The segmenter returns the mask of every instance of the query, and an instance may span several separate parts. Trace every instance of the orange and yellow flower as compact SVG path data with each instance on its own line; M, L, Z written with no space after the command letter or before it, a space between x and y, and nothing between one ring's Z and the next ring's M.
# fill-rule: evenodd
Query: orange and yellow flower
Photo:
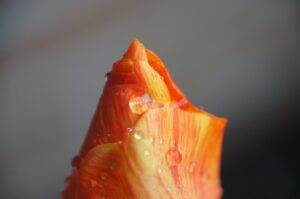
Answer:
M67 185L62 194L62 198L69 199L79 198L88 199L165 199L169 198L176 199L221 199L222 191L220 184L220 163L223 132L226 123L226 119L219 118L195 107L187 99L171 79L166 67L157 55L143 46L136 38L131 44L123 58L115 63L109 75L97 108L86 137L79 154L72 160L73 168L72 174L67 178Z

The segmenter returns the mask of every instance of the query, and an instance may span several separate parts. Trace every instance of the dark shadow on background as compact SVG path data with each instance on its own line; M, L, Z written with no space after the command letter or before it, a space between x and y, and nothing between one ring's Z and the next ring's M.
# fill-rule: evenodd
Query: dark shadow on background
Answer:
M229 126L227 136L225 135L223 162L222 169L222 177L224 190L224 199L236 199L240 198L247 199L296 199L300 198L299 187L300 172L299 153L300 149L299 145L300 135L299 137L300 108L299 104L300 100L300 92L298 91L290 96L278 107L274 107L273 112L265 113L261 115L257 115L257 118L242 126L232 127ZM246 147L241 151L236 150L233 156L227 150L230 136L239 133L249 133L253 125L262 130L260 136L252 140L251 147Z

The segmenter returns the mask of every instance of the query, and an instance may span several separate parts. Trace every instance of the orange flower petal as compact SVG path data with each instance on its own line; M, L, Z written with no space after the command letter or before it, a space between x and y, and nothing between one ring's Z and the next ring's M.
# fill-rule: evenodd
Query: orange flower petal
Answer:
M74 168L72 174L67 180L68 184L63 194L64 198L150 198L186 198L217 199L221 197L222 191L220 184L220 161L223 130L226 124L226 119L220 119L191 105L179 89L173 82L165 66L156 54L146 49L136 38L132 43L122 59L115 63L105 87L87 135L79 154L73 161Z

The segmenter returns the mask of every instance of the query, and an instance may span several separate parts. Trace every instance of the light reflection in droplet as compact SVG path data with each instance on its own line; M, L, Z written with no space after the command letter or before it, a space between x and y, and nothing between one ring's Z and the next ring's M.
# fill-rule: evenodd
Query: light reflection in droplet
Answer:
M161 138L160 137L159 144L163 144L163 139Z
M154 142L154 138L152 136L150 139L150 143L153 143Z
M136 140L140 140L142 137L140 134L136 133L134 133L133 136Z
M150 154L148 150L145 150L144 153L146 156L149 156Z
M105 133L104 136L103 140L104 138L104 142L109 142L110 140L111 134L109 133Z
M145 93L144 95L140 96L132 96L129 101L129 106L132 112L137 114L141 114L145 112L151 107L152 99L149 94Z
M111 73L112 72L107 72L105 75L105 81L107 81Z

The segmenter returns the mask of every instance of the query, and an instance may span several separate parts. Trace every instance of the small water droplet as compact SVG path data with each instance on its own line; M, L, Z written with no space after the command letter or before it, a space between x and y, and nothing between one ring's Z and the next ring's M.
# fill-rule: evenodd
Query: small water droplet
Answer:
M183 98L177 102L177 105L180 107L186 105L188 102L186 98Z
M193 173L192 172L196 169L197 164L194 162L192 162L189 167L189 172Z
M111 72L107 72L105 75L105 80L107 81L108 78L111 74Z
M123 141L119 141L117 142L119 145L123 144Z
M206 171L202 176L202 180L204 183L208 181L209 177L209 175Z
M177 148L172 148L168 150L166 154L166 159L171 166L173 166L177 165L181 162L182 158L182 156L180 152L179 152Z
M112 166L111 164L109 168L111 171L115 169L117 165L118 164L114 162L113 164L112 162Z
M132 112L133 112L137 114L141 114L147 111L151 106L152 100L150 96L147 93L142 96L132 96L129 101L129 106Z
M101 173L100 177L102 180L106 180L108 176L108 174L106 173Z
M140 134L136 133L133 134L133 135L136 140L140 140L142 137Z
M160 174L163 172L161 171L163 170L159 169L156 171Z
M120 93L121 96L125 96L126 92L123 88Z
M97 145L98 144L98 140L96 139L95 139L91 142L95 145Z
M150 139L150 143L153 143L154 142L154 138L152 136Z
M149 156L150 154L148 150L145 150L144 153L146 156Z
M163 139L161 138L160 137L159 144L163 144Z
M130 133L134 130L131 128L127 128L127 132Z
M91 185L93 188L97 186L98 184L98 182L94 180L91 180Z
M104 142L109 142L111 135L110 133L105 133L104 136Z

